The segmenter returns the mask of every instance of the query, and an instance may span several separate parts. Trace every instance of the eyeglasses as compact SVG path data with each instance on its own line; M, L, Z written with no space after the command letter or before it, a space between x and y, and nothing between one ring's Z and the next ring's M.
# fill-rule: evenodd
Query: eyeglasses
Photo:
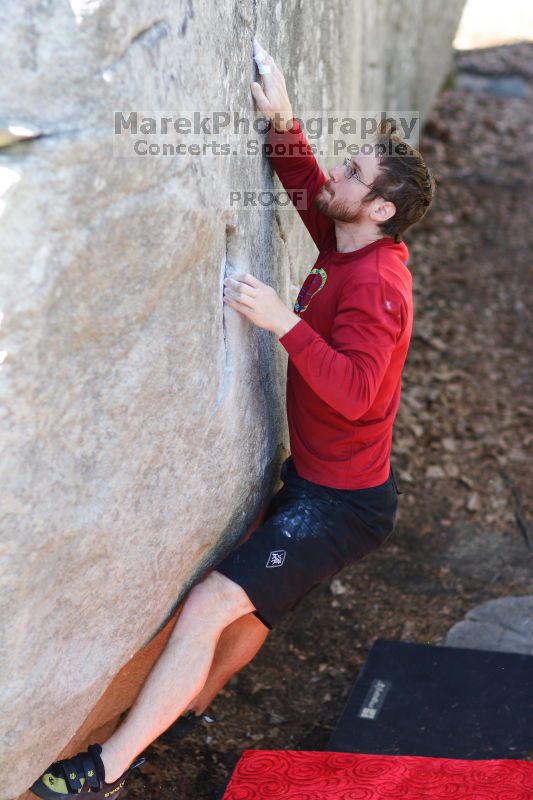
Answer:
M361 183L370 189L372 188L370 185L362 181L357 175L357 167L350 158L346 158L343 162L345 178L350 179L354 177Z

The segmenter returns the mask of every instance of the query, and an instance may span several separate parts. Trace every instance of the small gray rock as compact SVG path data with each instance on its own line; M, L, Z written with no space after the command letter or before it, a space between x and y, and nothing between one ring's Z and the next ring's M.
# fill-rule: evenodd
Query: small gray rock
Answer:
M508 597L490 600L467 612L465 619L455 624L449 631L444 642L445 646L449 646L527 654L533 654L533 596Z

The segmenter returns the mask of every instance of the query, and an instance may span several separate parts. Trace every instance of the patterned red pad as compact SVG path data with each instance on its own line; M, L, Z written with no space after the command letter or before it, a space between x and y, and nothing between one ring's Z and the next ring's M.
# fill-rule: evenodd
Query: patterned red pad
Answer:
M533 800L533 762L508 759L478 760L467 760L409 756L340 753L336 752L246 750L241 757L222 800L322 800Z

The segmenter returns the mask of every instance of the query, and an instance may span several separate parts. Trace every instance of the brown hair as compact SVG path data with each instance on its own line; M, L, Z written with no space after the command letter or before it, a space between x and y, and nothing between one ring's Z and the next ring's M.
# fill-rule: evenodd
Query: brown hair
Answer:
M366 204L379 196L394 203L397 211L391 218L382 223L378 223L378 227L385 236L393 236L396 243L401 241L404 231L422 219L432 202L436 188L435 178L425 163L419 151L413 148L398 135L394 123L385 120L379 126L375 144L379 157L380 170L364 200Z

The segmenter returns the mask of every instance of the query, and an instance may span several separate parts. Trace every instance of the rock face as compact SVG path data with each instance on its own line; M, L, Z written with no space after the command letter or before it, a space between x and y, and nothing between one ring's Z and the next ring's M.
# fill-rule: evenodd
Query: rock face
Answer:
M3 798L13 797L27 787L69 741L118 671L166 622L191 584L242 536L271 493L289 445L284 409L286 354L273 337L221 303L224 272L248 271L270 284L291 304L316 252L294 209L230 206L229 191L270 190L277 185L266 157L179 155L156 157L123 154L113 133L114 113L174 116L233 110L255 119L249 84L255 77L251 41L254 33L282 67L297 117L312 109L413 109L425 114L445 73L463 1L407 0L309 2L254 0L248 2L84 0L39 3L23 0L0 11L1 73L0 129L2 352L2 521L4 560L1 582L2 674L0 729ZM177 132L173 144L191 140Z
M444 645L449 646L511 652L533 655L533 596L506 597L490 600L467 612L465 619L457 623L449 630Z

